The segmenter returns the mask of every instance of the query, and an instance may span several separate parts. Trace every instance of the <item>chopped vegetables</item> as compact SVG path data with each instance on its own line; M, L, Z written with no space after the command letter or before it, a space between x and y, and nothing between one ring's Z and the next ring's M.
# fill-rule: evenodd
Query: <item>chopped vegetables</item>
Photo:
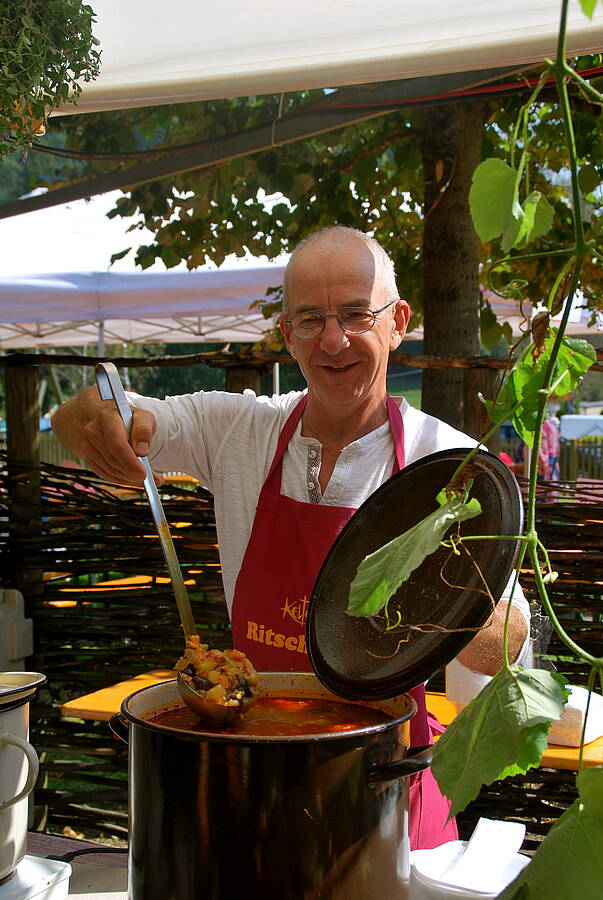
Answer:
M208 699L225 706L236 707L257 693L259 677L253 666L244 653L236 650L209 650L207 644L201 644L198 634L187 637L187 644L184 654L177 662L175 667L180 673L182 678L196 691L203 694Z

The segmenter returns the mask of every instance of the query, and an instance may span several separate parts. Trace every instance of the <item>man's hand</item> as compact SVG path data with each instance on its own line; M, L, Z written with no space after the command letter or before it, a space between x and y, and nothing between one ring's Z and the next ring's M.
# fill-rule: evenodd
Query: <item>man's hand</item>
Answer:
M504 662L503 643L504 624L507 608L507 603L501 600L497 605L491 617L473 639L459 654L457 658L459 662L473 671L492 676L501 668ZM518 608L513 607L510 614L509 631L509 660L512 664L518 657L527 636L528 627L525 617Z
M134 407L130 440L113 400L101 400L95 387L88 389L61 406L53 418L52 425L61 443L77 456L84 459L86 466L108 481L123 484L142 484L146 475L145 469L137 456L147 456L156 427L156 421L152 413ZM165 479L158 473L154 473L155 482L160 485Z

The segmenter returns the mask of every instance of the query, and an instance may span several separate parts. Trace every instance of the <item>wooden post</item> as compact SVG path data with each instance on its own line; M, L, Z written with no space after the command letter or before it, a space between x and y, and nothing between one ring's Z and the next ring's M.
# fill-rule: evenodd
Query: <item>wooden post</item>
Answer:
M225 389L229 392L238 392L242 393L245 389L252 389L258 396L261 392L261 370L257 368L243 367L227 367L225 371Z
M569 442L569 464L568 479L571 481L577 481L579 473L579 454L578 447L579 443L578 439L571 439Z
M31 568L27 563L26 543L40 535L41 526L39 411L39 387L40 383L38 366L6 366L5 373L7 434L7 469L9 477L9 529L11 546L10 561L11 565L10 586L21 591L24 595L26 616L31 612L34 596L42 591L42 570Z

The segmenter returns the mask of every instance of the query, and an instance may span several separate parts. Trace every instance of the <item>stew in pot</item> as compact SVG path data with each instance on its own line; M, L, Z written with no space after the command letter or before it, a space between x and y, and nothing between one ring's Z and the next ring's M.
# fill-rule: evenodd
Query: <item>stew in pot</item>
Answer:
M149 716L147 720L154 724L174 729L197 732L255 736L271 736L314 735L358 730L373 726L384 725L392 721L392 717L381 711L363 705L320 699L269 696L260 698L245 715L226 726L221 727L215 723L201 722L187 706L172 707Z

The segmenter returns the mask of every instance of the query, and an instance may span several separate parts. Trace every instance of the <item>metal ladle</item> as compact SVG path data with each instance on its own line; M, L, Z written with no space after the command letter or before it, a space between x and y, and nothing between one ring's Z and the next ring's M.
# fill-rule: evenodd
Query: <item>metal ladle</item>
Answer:
M169 574L186 641L191 636L196 634L196 626L189 599L177 558L173 541L154 479L151 467L146 457L138 457L145 469L146 475L143 485L146 492ZM232 721L255 702L256 696L244 697L236 707L229 707L207 698L204 694L198 692L185 681L178 671L177 682L180 694L186 705L201 719L223 725ZM101 400L113 399L129 437L131 430L133 416L116 366L112 362L98 363L95 368L96 381Z

